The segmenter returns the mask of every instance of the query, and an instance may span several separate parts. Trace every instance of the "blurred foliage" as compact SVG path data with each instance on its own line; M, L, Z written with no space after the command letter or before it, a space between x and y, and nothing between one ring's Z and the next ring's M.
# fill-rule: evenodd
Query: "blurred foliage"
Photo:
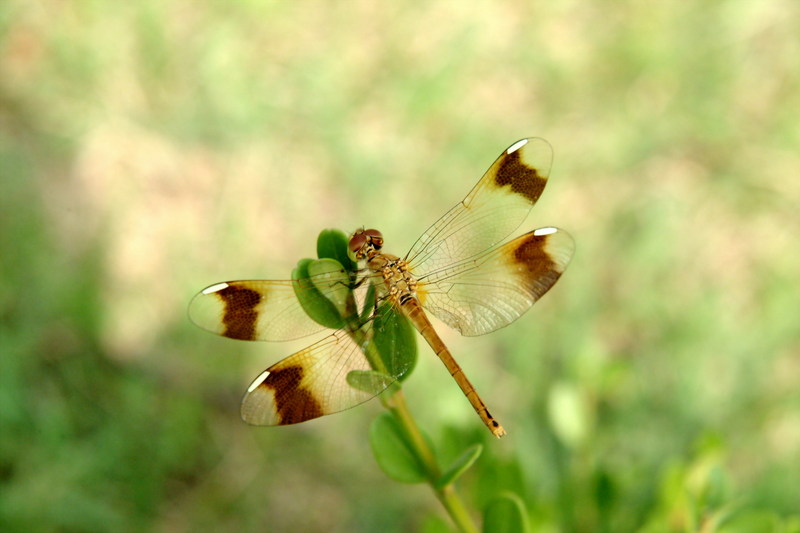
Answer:
M235 3L144 0L136 3L8 0L0 5L0 464L0 531L447 531L442 512L423 490L387 481L369 456L368 425L380 410L378 402L296 427L253 429L238 421L238 399L253 375L303 345L250 345L204 335L186 320L185 309L194 291L220 279L287 278L297 258L313 254L313 240L322 227L379 227L386 238L386 250L401 255L432 221L461 199L503 148L522 136L544 136L556 149L551 183L525 227L561 225L575 237L579 251L562 280L527 316L500 333L472 339L442 334L509 435L499 442L489 436L434 356L422 349L417 370L403 387L444 464L452 464L468 445L482 444L485 451L457 483L473 509L484 510L501 490L521 494L531 531L800 532L800 321L797 317L800 205L800 6L791 0L682 2L499 2L321 3L250 0Z

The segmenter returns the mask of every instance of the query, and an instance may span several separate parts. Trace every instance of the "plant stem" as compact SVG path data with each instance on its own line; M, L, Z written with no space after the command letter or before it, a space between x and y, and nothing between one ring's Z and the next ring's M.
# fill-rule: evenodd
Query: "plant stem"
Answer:
M448 513L461 532L468 533L478 533L478 530L472 521L463 503L456 492L453 484L449 484L440 489L435 490L437 497L447 510Z
M457 493L452 483L439 488L436 484L441 475L434 453L428 445L409 410L405 401L402 389L398 389L388 400L384 401L384 405L389 409L396 418L405 432L408 444L417 459L427 472L429 482L437 498L442 504L460 532L465 533L478 533L478 530L472 521L466 508Z

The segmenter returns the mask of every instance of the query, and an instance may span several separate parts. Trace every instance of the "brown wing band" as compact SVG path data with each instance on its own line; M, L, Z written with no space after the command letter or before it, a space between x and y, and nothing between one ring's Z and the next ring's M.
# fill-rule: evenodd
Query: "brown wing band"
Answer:
M225 326L224 336L231 338L245 340L255 340L255 330L258 317L258 313L255 308L261 301L261 295L253 290L231 285L214 293L226 304L222 321Z
M510 185L512 191L527 198L532 204L536 202L541 195L548 180L540 176L537 169L526 164L522 160L520 156L521 150L517 150L509 154L505 154L497 170L495 178L496 183L499 187Z
M284 425L297 423L319 417L324 414L319 403L309 391L301 387L303 375L303 369L297 365L272 371L260 386L266 387L273 390L275 407L280 424Z
M561 268L550 256L546 250L548 235L537 235L531 232L514 251L513 256L514 260L519 266L525 277L528 289L538 297L542 295L557 281L561 274Z

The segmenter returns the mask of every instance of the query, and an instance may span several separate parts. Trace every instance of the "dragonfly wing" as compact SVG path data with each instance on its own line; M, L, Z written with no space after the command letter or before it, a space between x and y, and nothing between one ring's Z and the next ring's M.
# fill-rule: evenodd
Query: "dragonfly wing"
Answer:
M552 148L544 139L530 138L516 142L500 155L465 199L447 213L427 230L418 240L407 255L406 260L416 275L421 276L467 258L474 256L499 243L520 225L540 196L546 184L552 160Z
M377 322L374 315L366 324L354 332L342 329L314 344L286 358L262 372L251 384L242 402L241 415L245 422L255 425L284 425L297 423L344 410L369 400L384 390L408 371L410 364L399 351L401 346L395 347L391 341L375 342L376 335L383 333L373 326ZM394 313L390 305L385 305L378 313Z
M521 316L543 295L550 289L564 271L574 252L574 242L567 232L553 228L541 228L470 259L459 262L420 278L417 293L424 307L434 315L465 336L481 335L506 326Z
M209 286L195 296L189 305L189 316L196 325L210 332L234 339L249 340L286 341L300 338L322 330L326 328L312 319L303 308L297 297L298 292L319 291L320 283L314 284L311 278L294 281L287 280L272 281L264 280L232 281L219 283Z

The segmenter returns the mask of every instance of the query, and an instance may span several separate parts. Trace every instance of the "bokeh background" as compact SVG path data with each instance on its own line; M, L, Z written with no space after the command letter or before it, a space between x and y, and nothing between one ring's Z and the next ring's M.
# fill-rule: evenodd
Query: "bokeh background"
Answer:
M249 428L238 419L238 403L246 385L261 369L308 343L243 343L210 336L187 321L186 304L201 287L224 279L287 278L297 258L314 255L316 235L322 228L380 227L390 250L401 255L425 228L460 199L501 151L522 136L544 136L556 151L551 181L524 228L558 224L575 236L577 255L553 291L516 324L488 336L466 339L446 330L445 339L510 435L494 441L428 348L405 386L410 405L443 456L479 441L487 450L458 486L476 518L489 497L504 489L523 495L535 531L800 531L800 209L800 4L791 0L680 2L389 2L157 1L126 2L5 0L0 12L0 531L182 531L351 532L448 531L448 521L427 487L401 485L384 477L371 457L366 433L380 402L290 428Z

